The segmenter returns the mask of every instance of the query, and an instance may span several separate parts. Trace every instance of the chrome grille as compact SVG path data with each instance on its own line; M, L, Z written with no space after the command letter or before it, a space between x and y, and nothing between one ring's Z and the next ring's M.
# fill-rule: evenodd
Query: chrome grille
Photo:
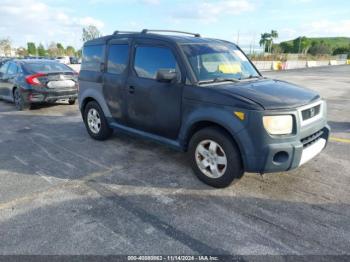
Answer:
M321 105L316 105L316 106L303 110L302 110L301 114L302 112L302 117L304 121L314 117L315 116L317 116L320 112Z

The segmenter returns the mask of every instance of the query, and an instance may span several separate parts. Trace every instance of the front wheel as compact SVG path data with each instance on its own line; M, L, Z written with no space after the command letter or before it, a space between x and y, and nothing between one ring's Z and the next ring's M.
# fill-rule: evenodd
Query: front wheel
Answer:
M105 140L111 136L113 132L113 130L109 127L106 119L102 110L96 101L91 101L86 105L83 116L85 125L90 136L95 139L98 140Z
M76 99L69 99L68 101L69 105L74 105L76 103Z
M214 187L221 188L228 186L235 180L237 180L242 177L244 172L242 166L240 153L237 147L227 133L219 128L214 127L210 127L201 130L194 134L190 141L188 154L190 159L193 171L200 180L209 185Z

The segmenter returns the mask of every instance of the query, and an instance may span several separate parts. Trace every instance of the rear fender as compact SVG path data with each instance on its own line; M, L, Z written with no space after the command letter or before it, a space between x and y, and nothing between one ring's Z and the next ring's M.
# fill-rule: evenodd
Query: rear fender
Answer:
M86 99L92 98L93 99L98 103L103 111L104 114L107 119L112 118L112 115L105 101L105 99L103 93L103 89L102 84L89 82L87 81L80 81L80 87L79 94L78 98L79 102L79 107L82 113L83 108L85 105ZM84 88L80 88L83 86L84 86Z

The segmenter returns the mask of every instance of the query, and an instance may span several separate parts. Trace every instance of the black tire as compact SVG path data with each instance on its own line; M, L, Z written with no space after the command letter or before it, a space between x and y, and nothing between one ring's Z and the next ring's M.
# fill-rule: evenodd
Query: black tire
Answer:
M233 182L240 179L244 173L242 165L241 156L239 151L236 145L230 136L223 130L219 128L215 127L209 127L201 130L195 133L192 137L189 144L188 156L190 160L193 171L200 180L209 185L217 188L221 188L229 186ZM200 154L196 154L196 150L200 143L204 143L209 140L214 142L220 146L218 154L220 153L222 156L226 156L226 165L216 165L217 168L222 167L219 172L223 172L221 176L216 178L210 177L202 172L197 163L196 158L200 161L206 159L198 159L202 157ZM211 173L211 166L208 166L208 172ZM215 166L215 161L211 163ZM221 150L223 150L223 155Z
M14 92L13 90L13 97L15 106L17 110L21 111L26 110L30 110L30 103L27 103L25 102L23 97L22 94L18 88L15 88Z
M68 101L69 105L74 105L76 103L76 99L69 99Z
M93 101L90 101L85 107L83 117L84 122L86 127L89 134L93 139L100 140L105 140L109 138L112 135L113 131L108 125L107 121L101 108L97 102ZM100 127L98 132L97 133L93 131L90 127L88 123L88 114L91 109L92 111L92 109L96 110L99 116L100 122Z

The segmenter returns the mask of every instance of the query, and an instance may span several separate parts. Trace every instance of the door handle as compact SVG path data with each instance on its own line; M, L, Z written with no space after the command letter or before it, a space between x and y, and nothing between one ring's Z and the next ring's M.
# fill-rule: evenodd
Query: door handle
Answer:
M135 92L135 87L133 86L129 86L129 92L130 94L134 94Z

